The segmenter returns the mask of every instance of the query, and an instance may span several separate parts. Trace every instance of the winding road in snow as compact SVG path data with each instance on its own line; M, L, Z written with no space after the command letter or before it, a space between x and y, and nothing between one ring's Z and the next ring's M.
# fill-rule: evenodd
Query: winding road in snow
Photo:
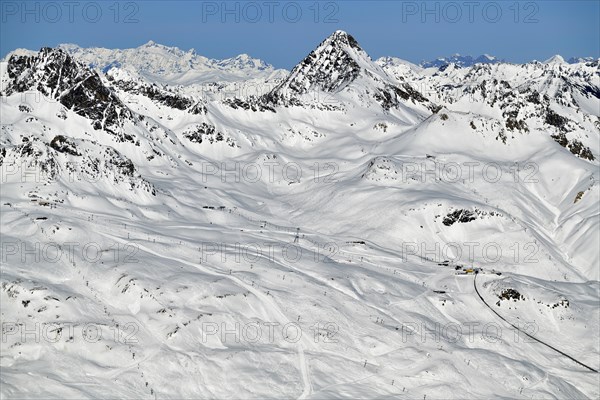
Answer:
M558 353L568 358L578 364L593 372L597 373L599 371L579 361L573 357L567 354L547 343L535 337L521 329L507 320L489 305L482 296L479 291L476 283L478 274L476 273L474 276L474 280L473 282L475 291L481 300L485 305L488 308L502 320L506 323L513 327L513 328L539 343L544 345Z

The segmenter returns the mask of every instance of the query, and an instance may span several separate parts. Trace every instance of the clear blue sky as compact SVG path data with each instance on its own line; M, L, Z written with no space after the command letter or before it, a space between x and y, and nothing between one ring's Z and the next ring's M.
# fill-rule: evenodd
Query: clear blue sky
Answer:
M290 69L328 35L339 28L351 33L373 58L389 55L417 62L451 54L476 55L486 53L514 62L525 62L534 59L543 60L555 55L600 57L600 0L576 1L427 1L278 1L274 0L242 1L68 1L11 1L1 0L0 51L2 56L16 48L37 49L62 43L75 43L84 47L126 48L139 46L150 40L163 44L187 49L194 48L198 53L211 58L227 58L244 52L279 67Z

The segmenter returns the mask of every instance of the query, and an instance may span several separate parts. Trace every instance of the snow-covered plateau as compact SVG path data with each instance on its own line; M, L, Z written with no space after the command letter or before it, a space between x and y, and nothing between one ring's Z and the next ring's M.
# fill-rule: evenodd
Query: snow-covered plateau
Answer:
M136 49L114 50L63 45L36 51L18 49L5 57L0 66L1 284L0 398L398 398L417 399L512 398L599 399L600 269L600 60L582 59L567 63L558 55L545 62L511 64L489 57L421 66L390 56L373 61L350 34L337 30L289 72L244 55L221 61L150 42Z

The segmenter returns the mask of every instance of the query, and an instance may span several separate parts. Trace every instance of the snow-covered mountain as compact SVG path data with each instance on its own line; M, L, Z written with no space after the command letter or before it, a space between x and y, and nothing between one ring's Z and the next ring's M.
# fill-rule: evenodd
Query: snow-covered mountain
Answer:
M223 60L212 59L196 54L195 50L184 51L176 47L169 47L151 41L137 48L127 49L83 48L73 44L63 44L58 46L77 60L106 75L116 77L117 81L136 81L160 87L168 86L173 90L199 100L224 100L238 97L259 96L271 90L287 76L288 70L277 69L261 60L253 58L246 54ZM20 49L13 53L32 55L26 50Z
M409 123L413 123L431 113L436 107L409 84L405 82L394 82L382 68L368 56L352 36L343 31L336 31L326 39L294 68L285 80L262 98L264 102L274 105L291 105L300 106L315 105L331 109L337 108L347 110L347 105L358 105L361 109L387 112L401 114L404 119L410 114Z
M83 49L73 45L10 53L0 65L2 127L0 137L2 258L0 299L2 304L1 397L269 398L390 397L423 398L597 398L599 358L600 224L599 202L600 76L598 59L571 64L560 62L449 64L444 68L424 68L391 56L373 61L350 34L338 30L322 42L288 74L245 56L221 62L152 43L130 50Z
M91 67L106 72L111 69L126 66L130 67L152 82L173 85L221 81L227 82L247 80L251 78L270 79L280 78L286 75L286 70L277 70L270 65L261 60L253 58L246 54L242 54L232 58L222 60L210 59L197 54L193 48L186 52L176 47L169 47L150 41L138 48L126 49L82 48L73 44L64 44L57 46L76 58L86 63Z
M584 63L598 61L598 59L593 57L572 57L568 59L567 62L571 64Z
M407 81L418 87L421 92L427 94L432 101L465 113L472 113L477 106L477 117L489 117L499 122L496 138L505 142L513 131L527 132L533 124L539 129L550 133L553 138L580 157L594 159L598 148L597 136L588 134L598 130L598 99L600 95L598 77L598 61L589 63L569 64L562 62L556 57L543 63L535 62L521 65L515 64L476 65L467 69L450 66L443 70L427 70L421 71L408 68L402 64L384 64L384 69L399 81Z
M506 61L487 54L484 54L477 57L469 56L464 56L457 53L448 57L440 57L434 60L428 61L422 61L419 65L423 68L433 68L444 69L453 63L455 67L466 68L471 67L477 64L493 64L506 63ZM554 62L574 64L599 61L597 58L591 57L572 57L565 61L563 57L559 55L555 55L544 62Z
M473 57L468 55L464 56L457 53L451 56L447 57L440 57L434 60L430 61L425 61L421 62L420 66L424 68L429 68L433 67L438 68L444 67L450 64L453 64L459 67L463 68L470 67L476 64L492 64L501 63L505 60L500 60L493 56L485 54L477 57Z

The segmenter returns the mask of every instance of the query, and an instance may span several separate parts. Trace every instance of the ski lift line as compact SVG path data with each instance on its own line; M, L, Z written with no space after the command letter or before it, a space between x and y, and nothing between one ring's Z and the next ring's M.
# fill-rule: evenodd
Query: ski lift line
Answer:
M286 233L295 233L294 243L298 243L300 228L289 227L271 223L263 219L256 219L248 216L236 209L216 209L220 211L227 211L243 218L251 222L258 223L262 229L263 228L270 227L277 231L280 231ZM341 260L337 260L337 263L346 259L349 261L360 261L371 265L374 267L387 271L395 271L396 268L379 264L373 261L366 256L346 251L338 248L337 253L341 258ZM304 235L301 237L319 248L320 248L328 244L325 242L321 242ZM424 261L435 262L435 261L416 255ZM426 273L419 271L409 271L416 273ZM316 235L316 233L307 233L307 235ZM186 243L186 247L193 247L187 245ZM333 257L332 261L336 261ZM140 240L145 240L141 238Z
M476 279L478 274L475 274L473 284L474 284L474 288L478 296L485 305L495 314L502 320L506 323L513 327L513 328L539 343L544 345L558 353L568 358L583 367L593 372L597 373L599 371L579 361L573 357L565 353L551 345L535 337L521 329L507 320L489 305L484 299L480 293L477 287L476 283Z
M397 268L382 265L375 262L365 255L360 255L356 253L346 251L338 248L336 253L339 257L330 257L332 261L341 262L346 261L355 262L353 261L369 264L373 267L389 272L397 270ZM270 226L276 230L288 233L295 233L295 238L294 243L297 243L296 238L300 238L299 236L300 228L288 227L268 222L263 219L255 219L245 215L235 209L231 209L231 212L249 221L253 222L260 223L262 227ZM95 218L96 223L108 228L118 224L120 226L124 223L112 220L103 215ZM319 248L322 247L328 243L318 241L304 235L301 237ZM128 240L143 242L150 239L143 237L136 238L128 236ZM128 229L142 233L135 224L128 224ZM177 243L194 250L195 246L185 240L184 243ZM408 271L400 270L404 272L425 273L420 271ZM84 212L79 212L83 215L88 214ZM164 241L162 243L166 244L168 242ZM219 211L228 211L226 209ZM145 231L144 235L149 233ZM172 242L176 244L177 240ZM316 235L314 232L312 235ZM432 260L426 260L432 262ZM306 234L311 235L311 233Z
M338 262L342 262L346 259L351 262L360 260L361 262L369 264L374 267L388 272L397 270L396 268L384 266L376 263L372 261L365 256L357 256L356 254L347 252L338 249L337 254L341 257L328 257L333 261ZM173 241L173 244L178 244L186 247L193 250L197 247L185 241L177 243L177 241ZM144 237L135 238L133 237L128 237L129 240L139 240L140 242L144 242L148 239ZM318 247L320 246L322 247L325 243L312 240L308 241L312 243ZM425 273L419 271L402 271L406 272ZM255 222L266 222L263 220L258 220ZM108 227L111 224L101 224ZM164 241L160 242L165 244L168 242ZM283 227L288 231L289 231L289 228ZM298 232L298 228L295 228L295 231ZM240 216L245 217L241 213Z
M265 220L256 220L253 218L245 215L238 210L234 210L235 214L247 220L254 222L260 222L263 228L270 226L280 231L291 233L298 232L298 228L289 227L271 223ZM311 238L308 236L304 236L301 238L310 242L315 245L320 246L327 244L326 242L320 242ZM350 257L348 258L354 259L357 253L348 252L344 250L338 249L339 253L343 253L345 257ZM426 261L435 263L436 261L419 255L415 255L422 260L420 261ZM315 233L306 232L306 235L315 235ZM368 262L372 264L377 265L371 261ZM391 256L386 258L392 258Z
M368 258L366 255L359 255L356 253L349 252L338 248L337 253L341 258L341 260L330 257L333 261L342 262L346 259L351 262L354 261L359 261L364 264L369 264L374 267L388 272L393 271L394 275L397 270L404 272L408 272L422 274L426 274L426 272L412 270L408 271L390 266L385 266L377 263ZM237 210L231 210L237 215L249 221L260 223L261 228L265 228L268 226L274 227L276 230L290 233L295 231L297 234L301 228L293 228L271 223L263 219L259 219L257 220L251 217L245 215ZM327 244L326 242L321 242L303 234L302 239L306 240L319 248L320 248ZM416 255L418 257L423 261L435 263L435 261L422 256ZM315 233L307 233L307 235L318 235ZM400 259L400 263L406 260ZM391 259L394 257L386 257L385 258Z

